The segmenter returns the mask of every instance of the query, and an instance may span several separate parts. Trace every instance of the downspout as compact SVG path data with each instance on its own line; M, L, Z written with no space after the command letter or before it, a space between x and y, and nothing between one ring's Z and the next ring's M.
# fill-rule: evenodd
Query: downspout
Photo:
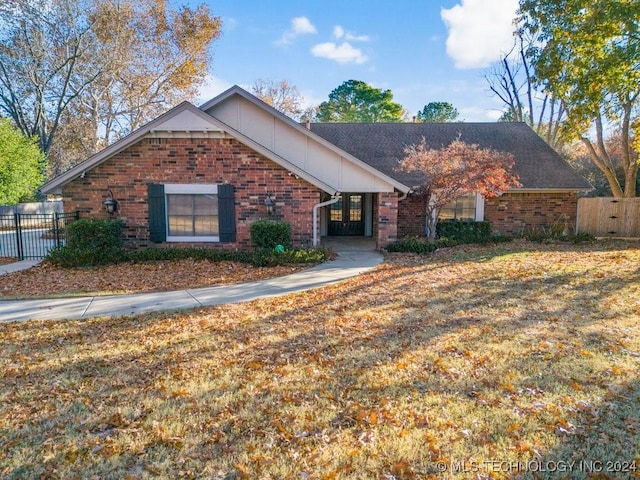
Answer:
M318 244L318 209L325 206L335 203L341 199L341 194L337 191L330 200L316 204L313 207L313 247L316 247Z
M409 190L400 197L398 198L398 202L399 202L406 199L407 198L409 194L413 192L412 190Z

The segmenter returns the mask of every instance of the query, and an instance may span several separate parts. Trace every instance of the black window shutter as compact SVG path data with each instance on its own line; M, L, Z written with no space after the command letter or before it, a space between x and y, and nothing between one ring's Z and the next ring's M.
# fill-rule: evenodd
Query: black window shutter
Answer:
M148 184L148 196L149 218L149 224L150 240L155 243L161 243L166 241L166 215L165 206L164 185L160 184Z
M218 185L218 198L219 232L220 242L236 242L235 208L234 189L232 185L226 184Z

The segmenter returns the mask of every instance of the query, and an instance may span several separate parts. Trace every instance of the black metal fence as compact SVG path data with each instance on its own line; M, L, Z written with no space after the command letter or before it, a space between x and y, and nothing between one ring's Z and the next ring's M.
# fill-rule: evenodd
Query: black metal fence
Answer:
M78 212L72 213L58 213L36 214L15 213L8 215L0 215L0 257L10 257L22 260L29 258L44 258L51 249L66 244L66 226L80 217Z

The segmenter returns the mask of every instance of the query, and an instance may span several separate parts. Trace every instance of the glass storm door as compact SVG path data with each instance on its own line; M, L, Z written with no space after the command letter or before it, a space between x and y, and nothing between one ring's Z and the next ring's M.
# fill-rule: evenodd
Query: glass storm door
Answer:
M343 194L340 200L330 205L330 214L328 230L329 235L364 235L363 194Z

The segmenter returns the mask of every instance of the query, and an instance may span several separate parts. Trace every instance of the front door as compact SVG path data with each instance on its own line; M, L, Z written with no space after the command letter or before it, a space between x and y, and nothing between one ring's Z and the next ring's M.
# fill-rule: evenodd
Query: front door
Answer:
M341 199L330 205L330 212L328 230L328 235L364 235L363 197L363 194L343 194Z

